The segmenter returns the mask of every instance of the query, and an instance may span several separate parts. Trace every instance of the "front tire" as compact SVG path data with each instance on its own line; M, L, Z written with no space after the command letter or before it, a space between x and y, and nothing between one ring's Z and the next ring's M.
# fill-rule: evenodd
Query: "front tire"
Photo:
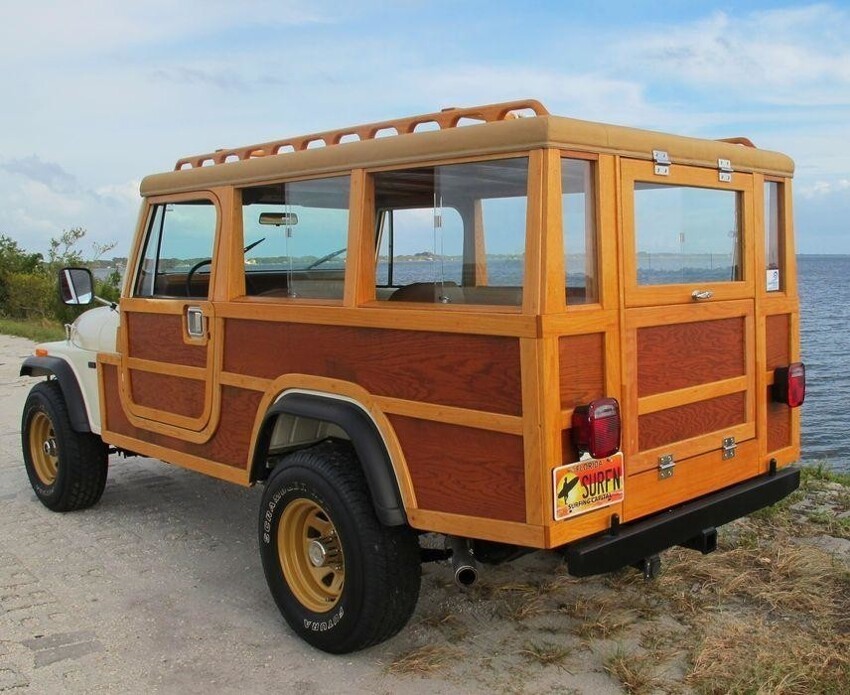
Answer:
M57 380L39 382L32 388L24 406L21 431L24 462L31 485L39 500L52 511L63 512L77 510L92 506L100 499L106 483L108 464L108 448L96 434L75 432L72 428L66 403Z
M421 578L419 545L415 532L408 527L383 527L374 511L366 483L352 448L344 443L327 442L287 456L273 471L264 490L259 520L260 552L268 586L284 618L298 635L313 646L330 653L349 653L384 641L397 633L409 620L418 599Z

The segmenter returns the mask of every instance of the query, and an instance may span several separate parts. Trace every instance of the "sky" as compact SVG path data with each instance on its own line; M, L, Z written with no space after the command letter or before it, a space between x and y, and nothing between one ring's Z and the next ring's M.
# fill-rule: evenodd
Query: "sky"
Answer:
M22 2L0 1L0 95L0 231L28 250L45 252L49 239L74 226L87 228L86 244L117 242L113 255L127 254L139 209L139 183L145 174L170 170L180 156L434 110L535 97L559 115L710 138L746 135L760 147L785 152L796 160L795 211L798 251L805 253L850 253L850 2L694 2L687 0L503 3L496 0L363 2L276 0L147 0L131 4L93 0Z

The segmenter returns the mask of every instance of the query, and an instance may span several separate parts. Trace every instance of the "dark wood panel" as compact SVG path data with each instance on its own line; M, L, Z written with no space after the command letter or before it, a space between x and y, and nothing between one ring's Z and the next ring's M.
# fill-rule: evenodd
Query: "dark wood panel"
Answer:
M133 402L138 405L194 418L200 417L203 413L205 405L205 382L168 375L163 375L132 369L130 377Z
M744 392L740 392L639 416L639 449L643 451L675 442L740 424L746 422L746 401Z
M768 452L776 451L791 445L791 409L784 403L779 403L772 400L772 391L769 386L766 393L767 405L767 448Z
M138 428L131 424L124 413L120 402L118 369L112 365L103 365L107 429L123 435L241 469L247 468L247 459L254 422L262 395L258 392L226 386L222 388L222 416L220 424L208 443L196 444Z
M790 363L789 324L790 316L786 314L766 316L766 353L767 369L772 370L777 367L786 366Z
M639 329L637 334L638 362L638 395L642 397L745 375L744 335L745 324L743 316L724 319L647 327Z
M206 366L207 350L205 346L184 344L183 339L183 317L171 314L151 314L130 312L121 317L127 321L129 348L128 356L167 363L202 367Z
M559 369L561 404L563 408L571 408L583 404L605 395L605 380L604 365L605 345L603 332L579 336L564 336L559 339Z
M225 323L224 365L226 371L272 379L288 372L336 378L358 384L373 394L430 403L515 415L521 415L521 396L519 342L517 338L436 333L420 331L362 328L241 320L233 319Z
M398 416L390 416L390 420L400 441L408 466L419 508L429 510L487 518L521 522L526 522L523 440L518 436Z

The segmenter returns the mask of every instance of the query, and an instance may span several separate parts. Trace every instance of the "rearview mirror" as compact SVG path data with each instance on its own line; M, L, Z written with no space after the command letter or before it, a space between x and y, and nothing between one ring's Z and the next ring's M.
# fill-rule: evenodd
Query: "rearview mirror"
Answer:
M59 282L60 296L64 304L81 306L90 304L94 300L93 283L93 278L89 269L76 267L74 268L64 268L59 271Z
M265 212L260 214L259 219L260 225L281 226L294 226L298 224L298 216L294 213L281 213Z

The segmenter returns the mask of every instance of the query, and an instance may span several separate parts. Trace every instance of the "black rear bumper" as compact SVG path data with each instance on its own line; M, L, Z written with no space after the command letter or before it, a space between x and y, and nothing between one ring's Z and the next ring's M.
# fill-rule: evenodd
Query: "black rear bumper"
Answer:
M570 544L564 550L570 574L580 577L610 572L625 566L632 565L673 546L686 544L704 532L777 502L790 494L800 486L800 470L795 468L787 468L774 473L763 475L672 509L632 523L622 525L609 532Z

